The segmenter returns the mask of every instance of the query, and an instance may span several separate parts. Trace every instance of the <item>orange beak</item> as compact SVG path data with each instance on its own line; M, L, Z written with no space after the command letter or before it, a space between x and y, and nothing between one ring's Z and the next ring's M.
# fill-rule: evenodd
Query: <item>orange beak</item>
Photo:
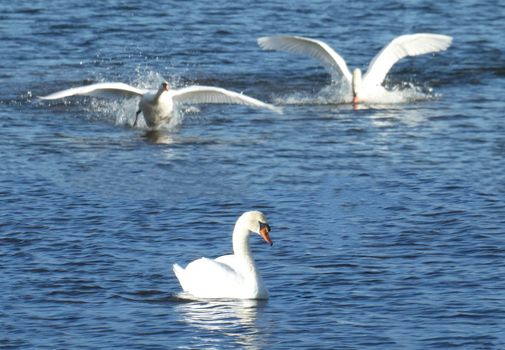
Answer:
M359 100L357 97L358 96L353 96L352 104L358 104Z
M266 242L271 246L273 245L273 243L269 236L269 231L268 227L262 227L259 232L261 236L264 240Z

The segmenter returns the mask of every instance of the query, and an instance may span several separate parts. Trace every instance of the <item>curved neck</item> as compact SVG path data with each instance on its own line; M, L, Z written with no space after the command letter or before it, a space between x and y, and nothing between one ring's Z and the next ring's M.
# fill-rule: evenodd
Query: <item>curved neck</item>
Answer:
M253 293L247 296L256 298L259 294L263 298L268 297L268 293L263 285L262 279L256 268L255 262L251 254L249 243L249 238L250 232L245 225L242 225L240 219L236 224L233 233L233 251L237 264L236 266L237 272L241 274L244 279L244 283Z
M238 222L234 228L232 241L233 245L233 249L234 255L247 257L252 259L249 244L249 230L245 228L241 227L241 226Z

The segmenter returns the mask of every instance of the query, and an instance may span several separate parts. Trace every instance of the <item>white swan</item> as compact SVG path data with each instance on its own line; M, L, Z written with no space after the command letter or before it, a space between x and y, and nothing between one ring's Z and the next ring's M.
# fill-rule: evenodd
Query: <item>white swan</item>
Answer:
M221 256L213 260L203 257L188 264L185 269L177 264L173 264L173 270L180 283L183 290L198 298L222 298L245 299L268 299L268 292L256 267L249 246L249 236L251 232L258 233L269 245L273 244L269 236L270 228L264 214L258 211L248 211L239 217L234 227L232 240L233 244L233 255Z
M446 35L419 33L418 34L404 35L395 38L376 55L369 64L366 74L362 77L361 70L357 68L350 72L343 58L324 42L318 40L297 36L280 36L262 37L258 39L258 43L262 49L284 51L292 53L306 55L316 59L331 72L333 81L337 82L343 77L351 88L353 104L365 101L376 92L385 90L381 85L388 72L395 63L406 56L414 56L446 50L451 44L452 38Z
M179 89L171 89L170 85L165 81L160 86L158 90L147 90L134 87L124 83L110 82L93 84L64 90L45 96L39 98L46 100L54 100L76 95L82 95L100 97L136 97L140 98L138 112L137 110L134 126L137 125L138 117L141 112L148 127L156 129L163 125L171 119L174 105L183 104L208 104L212 103L231 104L241 104L259 108L267 108L276 112L281 113L279 108L248 96L221 88L206 86L191 86Z

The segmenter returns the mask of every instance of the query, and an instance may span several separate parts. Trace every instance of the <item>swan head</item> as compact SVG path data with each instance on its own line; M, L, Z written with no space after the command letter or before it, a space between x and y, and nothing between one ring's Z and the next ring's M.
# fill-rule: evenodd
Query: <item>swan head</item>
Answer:
M166 81L163 81L160 85L160 86L156 93L154 97L154 103L157 103L161 97L164 93L169 91L171 88L170 84ZM151 125L147 124L151 127ZM144 115L145 117L145 112Z
M361 69L357 68L353 70L352 75L352 88L353 100L353 104L360 102L360 97L359 99L360 92L362 88L362 74Z
M267 243L271 246L273 245L273 243L270 237L269 238L270 227L267 223L259 222L260 229L259 232L260 235L264 240Z
M160 86L159 90L160 92L169 91L171 87L169 83L167 81L163 81Z
M249 232L253 232L258 234L262 237L264 241L270 245L274 245L269 235L270 231L271 230L266 217L262 212L258 211L248 211L241 215L241 216L237 221L237 225L241 225L246 228Z

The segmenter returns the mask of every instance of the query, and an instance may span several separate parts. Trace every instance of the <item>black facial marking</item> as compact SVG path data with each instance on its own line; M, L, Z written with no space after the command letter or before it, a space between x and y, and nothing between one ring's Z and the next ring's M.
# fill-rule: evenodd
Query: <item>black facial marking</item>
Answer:
M259 222L260 228L260 230L264 228L266 228L269 233L271 230L270 226L268 224L261 222Z

